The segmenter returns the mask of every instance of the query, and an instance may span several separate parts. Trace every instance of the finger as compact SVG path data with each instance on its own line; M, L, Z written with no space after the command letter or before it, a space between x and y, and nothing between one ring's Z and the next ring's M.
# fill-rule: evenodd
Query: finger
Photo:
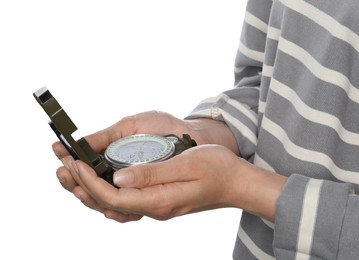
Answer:
M92 209L100 212L103 213L105 209L100 206L84 189L80 186L76 186L73 191L73 193L75 196L77 198L86 206Z
M178 183L172 183L165 185L159 185L148 187L143 189L131 188L122 188L118 189L109 184L102 179L96 176L95 172L87 172L84 163L80 161L76 161L78 170L77 172L78 176L81 180L81 185L96 202L99 207L105 209L105 213L108 217L116 220L120 222L124 222L132 220L136 220L141 216L148 216L157 219L166 219L182 212L176 209L172 210L174 198L183 191ZM131 215L129 216L123 215L124 213ZM178 200L184 200L182 197Z
M73 191L73 190L77 185L77 183L76 182L67 168L63 166L62 166L57 169L56 174L59 181L62 186L62 187L71 192Z
M99 153L104 151L111 143L127 135L135 134L137 130L132 119L129 119L132 117L128 117L119 121L113 125L109 127L89 135L85 137L85 138L90 145L95 151Z
M105 210L104 213L105 217L119 222L122 223L130 222L132 221L136 221L140 220L143 216L142 215L132 214L121 213L121 212L110 210Z
M56 142L52 144L52 149L55 154L60 160L64 157L68 155L69 155L69 153L62 143L59 141Z
M81 181L76 173L76 171L74 165L75 160L74 160L72 156L69 155L64 157L61 160L64 166L68 171L76 184L76 185L80 185L81 183Z
M69 160L64 159L61 161L64 161L64 165L67 165L68 169L66 166L59 167L56 173L59 180L61 184L64 188L70 192L72 192L83 204L90 208L98 211L103 212L103 210L96 202L96 201L91 198L86 191L81 188L75 180L70 172L69 168L70 168L69 164Z
M76 186L73 192L76 198L77 198L86 206L90 208L99 212L103 213L105 217L119 222L121 223L125 223L127 222L140 220L143 216L141 215L129 213L125 213L117 211L104 208L103 208L98 204L96 200L95 200L80 186Z
M81 181L77 174L76 175L75 168L77 167L74 167L75 161L71 156L67 156L61 159L62 163L63 161L64 166L61 170L60 174L65 177L66 182L62 184L64 188L68 190L74 194L82 203L88 207L98 211L103 212L101 208L97 203L88 193L88 191L81 187Z
M103 207L102 207L98 204L96 200L93 199L86 188L82 183L82 182L77 173L77 167L76 162L71 156L67 156L62 159L64 166L62 170L66 175L67 180L68 180L69 184L65 186L65 188L72 192L83 204L92 209L102 212L104 211ZM87 169L87 171L91 172L93 171L91 168L86 165Z
M187 162L187 158L181 155L163 162L140 165L132 167L125 168L118 171L114 174L114 184L119 187L129 187L142 188L156 185L160 184L164 184L174 182L192 181L198 179L188 167L190 167Z
M75 178L83 189L93 198L98 202L102 203L104 208L109 207L107 206L111 204L106 202L112 198L118 195L118 188L116 188L103 179L97 176L94 170L85 163L79 160L72 162L71 166L71 171Z
M140 216L145 215L157 219L168 219L168 217L178 213L180 211L172 211L171 207L175 197L183 190L177 183L172 183L165 185L156 185L142 189L134 188L116 188L97 176L93 171L86 171L87 165L80 161L75 161L77 169L77 175L80 180L81 186L96 202L99 207L108 210ZM110 216L119 221L128 221L131 219L138 219L135 216L125 217L119 214Z
M135 221L139 220L144 216L137 214L119 212L119 211L106 208L106 206L111 205L111 207L109 208L113 208L111 203L105 203L106 199L102 199L99 194L111 194L112 197L117 195L114 191L118 190L111 185L110 185L105 181L92 172L86 172L86 166L83 162L79 161L74 161L75 166L69 166L71 167L76 167L72 169L78 176L81 184L82 183L83 187L77 186L74 188L73 193L83 204L90 208L98 211L104 213L105 217L123 223L131 221ZM95 185L86 185L86 181L94 182ZM98 186L96 185L100 185L100 187L94 190L88 187ZM106 189L110 188L111 192L108 192ZM90 190L90 192L87 191Z
M92 134L85 137L86 140L94 151L99 153L105 150L109 144L118 139L121 138L121 131L115 130L117 129L116 125L114 125L110 127L97 132ZM60 141L56 141L58 142L53 143L52 148L56 156L60 159L70 154L69 153L68 151L65 147Z
M141 199L143 195L141 191L137 189L128 189L124 188L118 189L111 185L101 178L98 177L94 171L88 171L88 166L81 161L75 161L76 166L77 170L75 170L78 179L82 188L95 200L98 205L102 208L119 212L134 213L140 215L139 213L142 206L138 203Z

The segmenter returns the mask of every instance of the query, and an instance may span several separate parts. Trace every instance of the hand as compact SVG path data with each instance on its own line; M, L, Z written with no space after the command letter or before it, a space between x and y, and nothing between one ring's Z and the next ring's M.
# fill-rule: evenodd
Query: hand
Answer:
M125 136L140 133L151 133L164 135L169 133L179 135L186 133L190 134L192 138L194 138L198 144L211 143L219 143L226 144L234 150L238 150L235 140L228 127L222 122L209 119L205 119L191 120L187 121L178 119L166 113L153 111L124 118L117 123L110 127L86 137L86 139L94 150L99 153L103 152L109 144L118 139ZM53 143L53 149L58 158L63 162L66 167L60 167L57 171L57 176L63 187L74 194L88 204L90 207L103 212L103 208L97 206L95 202L90 200L88 195L78 184L78 180L72 176L68 170L68 164L71 159L67 151L60 142ZM124 221L141 218L140 216L128 215L123 216Z
M125 136L140 133L153 133L157 134L180 133L185 133L188 129L184 121L165 113L155 111L151 111L124 118L112 126L86 137L86 139L91 146L97 153L101 153L106 149L109 144L118 139ZM88 197L78 184L78 180L72 176L68 169L68 163L70 163L72 159L68 152L60 142L53 143L53 149L57 157L62 161L65 166L57 169L56 173L60 182L65 189L73 193L78 197ZM137 219L142 216L124 215L123 218L128 220L132 218ZM90 202L90 207L102 212L104 210L95 206L95 202ZM89 199L85 200L89 203Z
M180 136L185 133L189 134L198 144L214 143L226 145L236 152L239 153L234 137L225 123L218 121L209 119L185 120L181 120L166 113L155 111L151 111L124 118L117 123L110 127L93 134L86 137L86 139L95 152L102 154L109 144L125 136L144 133L161 135L174 134ZM67 190L72 190L72 186L76 184L72 176L61 168L57 172L57 176L63 185L66 181L69 186L64 186ZM60 142L53 143L53 149L55 153L60 160L70 154Z
M86 137L87 141L99 154L111 143L119 138L136 133L173 134L180 135L184 133L190 134L199 144L218 144L222 146L208 145L195 147L167 161L122 169L115 174L115 184L122 188L116 188L97 176L89 166L80 161L74 161L59 141L53 145L54 151L65 166L57 169L57 175L63 187L71 192L89 207L104 213L107 217L122 222L140 219L144 215L159 219L165 219L184 214L212 208L230 206L237 207L274 222L276 202L286 181L286 177L257 167L237 157L239 151L232 133L225 123L209 119L181 120L168 114L154 111L125 118L108 128Z
M119 189L109 184L101 178L86 164L80 161L75 161L70 157L63 158L64 164L74 177L79 185L73 190L74 194L86 205L91 208L103 212L106 217L122 222L138 220L143 216L148 216L155 219L163 220L190 213L222 207L237 207L274 222L277 200L285 184L287 178L279 174L262 169L251 164L235 155L232 151L222 146L214 145L202 145L190 149L166 161L156 163L140 165L121 169L114 174L114 182Z
M211 119L181 120L167 113L155 111L141 113L133 116L126 117L109 127L86 137L87 141L96 152L100 153L104 151L110 143L116 140L129 135L146 133L162 135L173 134L180 136L185 133L190 135L199 144L218 144L226 146L239 155L239 151L235 139L228 126L223 122ZM53 150L59 159L69 154L60 142L53 143Z
M120 189L113 187L97 176L95 172L87 165L80 161L75 161L70 157L64 158L64 165L70 170L72 175L80 185L74 192L86 205L104 213L106 217L122 222L139 219L143 215L156 219L163 220L185 214L222 207L236 206L245 187L245 182L241 180L243 167L240 166L245 162L228 149L222 146L212 145L202 145L188 150L177 156L163 162L142 165L121 169L114 174L114 182Z

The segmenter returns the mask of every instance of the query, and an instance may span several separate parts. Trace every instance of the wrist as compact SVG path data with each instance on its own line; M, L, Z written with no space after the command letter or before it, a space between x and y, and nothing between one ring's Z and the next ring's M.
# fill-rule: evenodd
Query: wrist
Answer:
M281 175L256 166L240 158L238 167L239 171L236 175L236 181L233 182L233 190L237 191L233 198L233 205L244 210L260 217L262 217L274 223L276 212L276 204L279 197L287 180L287 177Z
M226 147L238 155L239 153L239 149L235 138L233 134L228 126L225 122L208 118L197 118L199 119L185 120L185 122L192 133L190 135L196 140L198 144L216 144L221 145Z

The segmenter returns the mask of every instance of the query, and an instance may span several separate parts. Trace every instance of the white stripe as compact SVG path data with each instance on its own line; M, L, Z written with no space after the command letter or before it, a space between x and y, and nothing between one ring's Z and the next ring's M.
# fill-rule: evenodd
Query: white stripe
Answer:
M306 190L304 196L302 211L299 229L298 235L296 260L303 260L310 259L311 250L312 246L313 238L313 234L315 227L317 212L319 201L320 193L323 181L321 180L310 179L306 186Z
M280 30L276 28L269 26L268 27L267 38L278 41L278 40L280 37ZM267 64L263 64L263 66L262 75L269 78L272 78L274 69L274 67ZM264 101L259 100L258 108L258 112L260 113L264 113L266 106L266 102Z
M275 223L274 225L274 223L267 220L263 218L260 219L265 223L263 224L265 224L270 228L274 230Z
M240 225L238 232L238 236L241 240L242 242L247 248L257 259L270 260L274 260L275 258L269 255L259 248L249 236L245 232Z
M338 118L328 113L316 110L310 107L301 100L298 96L295 91L288 86L278 81L274 78L272 78L271 83L271 90L289 101L294 106L298 113L306 119L315 123L321 124L329 127L336 132L342 141L354 145L359 145L359 134L350 131L345 129Z
M256 126L258 125L258 121L257 114L249 107L233 99L229 99L229 96L228 99L227 103L231 105L237 110L244 114L247 118L251 120L254 125Z
M285 131L278 125L266 117L263 117L262 127L271 134L275 137L282 143L285 150L292 156L300 160L314 163L319 164L328 169L337 179L345 182L349 182L359 184L359 174L356 172L344 170L338 167L332 160L329 156L323 153L303 148L293 143L289 138Z
M236 100L232 99L227 95L226 94L222 94L215 97L211 97L204 100L200 102L200 105L205 104L212 105L222 100L234 107L236 110L241 112L242 113L256 126L258 125L258 120L257 115L251 108L244 104ZM191 114L197 113L195 114L199 113L209 115L211 115L213 119L213 117L218 117L218 112L216 111L215 115L211 112L208 114L209 109L204 109L206 110L201 110L204 112L198 111L197 111ZM259 88L252 87L254 88L252 89L257 89L259 92Z
M271 66L264 64L262 74L263 76L271 78L273 74L273 66Z
M304 1L300 0L295 1L291 0L280 0L282 3L291 9L296 11L307 17L328 31L333 36L346 42L359 52L359 35L354 32L347 27L341 24L332 17L315 7Z
M208 103L211 104L209 103L214 103L218 100L218 96L214 97L210 97L205 99L200 102L200 104L204 104Z
M266 108L266 102L259 100L258 107L258 112L260 113L264 113L264 112Z
M257 143L257 138L256 133L252 131L249 127L241 122L238 118L234 117L229 113L222 109L217 107L212 107L204 109L195 111L190 114L191 117L195 116L196 117L210 117L218 120L220 116L221 116L235 128L254 145L258 144ZM254 126L253 129L257 129L258 120L254 113L250 111L250 109L242 104L234 100L231 100L227 95L223 94L217 97L213 98L209 98L202 101L201 104L205 104L208 103L209 105L214 103L218 101L219 99L223 99L236 108L236 110L241 112L250 120L251 120Z
M246 66L243 66L239 67L235 67L234 70L235 73L240 73L246 69L248 67Z
M190 117L211 117L211 113L212 109L211 108L207 108L209 109L197 110L195 111L190 113L189 116Z
M242 43L240 41L239 47L239 51L246 56L254 60L259 62L263 62L264 58L264 53L262 52L256 51L249 48Z
M273 66L270 66L265 64L263 65L262 76L270 78L272 78L273 72ZM258 112L260 113L264 113L266 106L266 102L261 100L259 100L258 103Z
M245 22L250 25L265 33L267 32L268 26L267 24L252 14L250 12L246 11L244 19Z
M315 76L321 80L335 85L339 87L344 90L347 94L349 98L355 102L359 103L359 89L355 88L351 83L349 79L344 75L334 70L329 69L323 66L312 56L305 50L299 46L283 38L280 38L278 48L280 50L296 59L306 66Z
M224 118L232 125L245 137L254 145L258 144L257 143L257 138L256 133L255 133L247 126L241 122L241 121L234 117L230 114L223 110L221 110L221 112Z
M275 172L274 168L268 164L265 160L256 153L254 159L254 165L255 165L268 170L271 171Z
M270 26L268 27L267 38L278 41L280 37L281 33L280 29L275 28L275 27Z

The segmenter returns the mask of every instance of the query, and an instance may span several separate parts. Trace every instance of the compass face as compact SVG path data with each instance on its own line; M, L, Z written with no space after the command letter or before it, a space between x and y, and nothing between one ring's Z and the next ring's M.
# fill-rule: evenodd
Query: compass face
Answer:
M170 157L174 153L175 147L172 141L165 137L156 135L144 134L134 135L122 138L116 141L109 145L105 152L105 157L107 161L112 167L117 169L129 166L134 165L164 160Z

